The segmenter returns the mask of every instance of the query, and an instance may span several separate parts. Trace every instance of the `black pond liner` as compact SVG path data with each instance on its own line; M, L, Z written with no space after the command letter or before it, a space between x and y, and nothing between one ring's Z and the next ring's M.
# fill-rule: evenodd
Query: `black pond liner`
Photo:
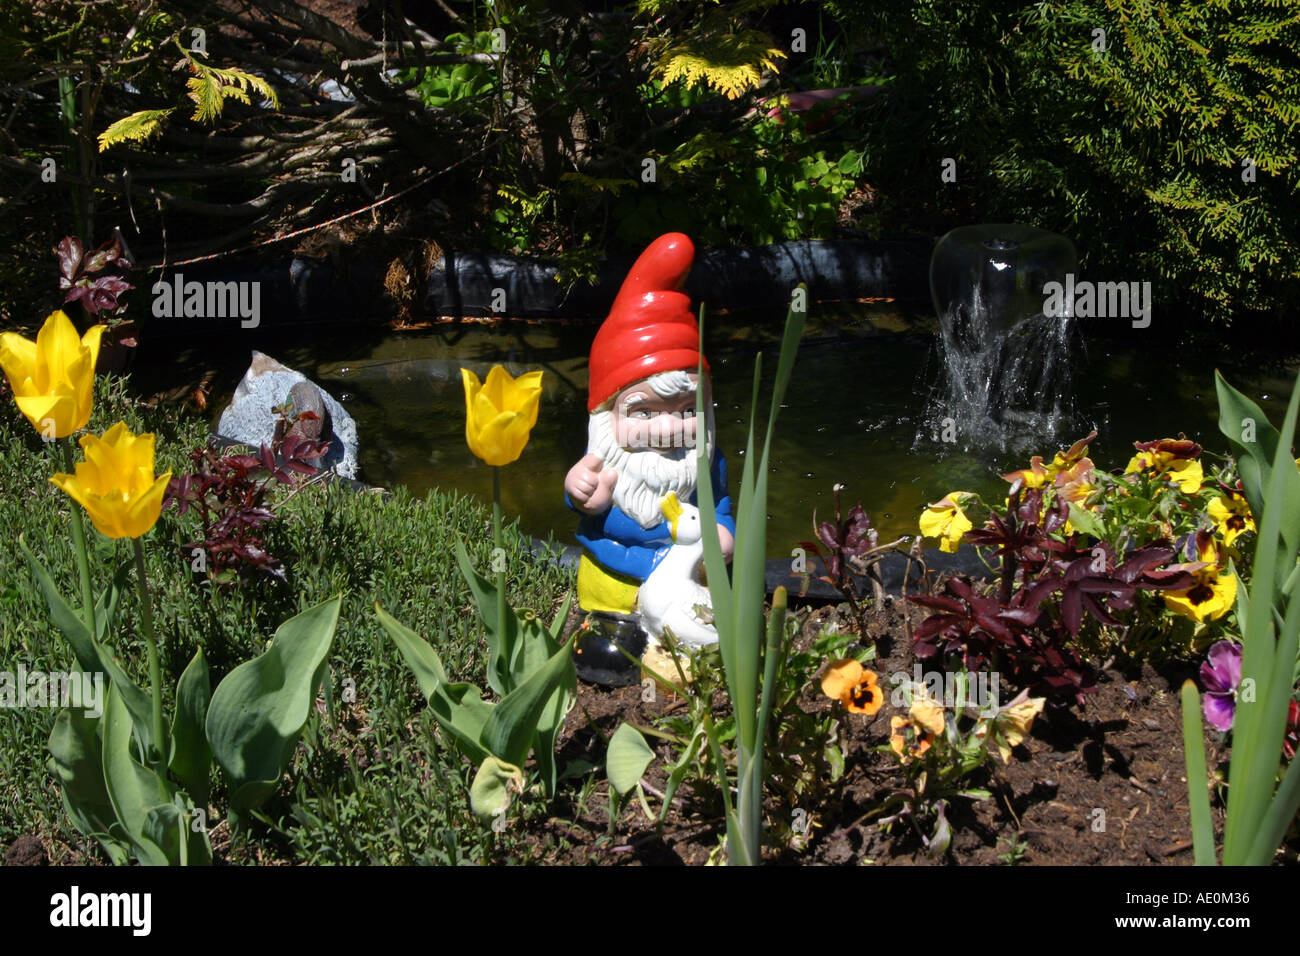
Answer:
M880 297L927 300L930 243L886 243L857 240L791 242L751 248L723 247L699 251L684 289L697 304L702 302L712 309L770 309L773 303L786 302L799 282L807 283L811 300L850 300ZM431 274L422 303L426 315L490 315L494 290L503 290L509 314L524 317L559 316L600 320L606 313L635 258L631 256L609 258L601 264L596 285L578 284L568 289L555 281L556 265L543 260L475 253L448 254L444 268Z
M695 301L714 309L772 309L773 304L786 302L797 283L806 283L813 302L887 297L916 301L929 301L928 270L932 242L882 242L863 240L792 241L760 247L721 247L699 251L685 288ZM504 290L505 314L518 318L600 321L605 315L636 256L616 256L601 262L596 284L579 283L567 288L556 281L557 263L543 259L475 252L449 252L429 277L419 301L417 317L481 317L494 315L493 300ZM141 284L149 294L159 280L171 286L179 274L184 282L259 282L261 330L290 325L388 319L393 312L382 290L388 263L348 258L341 264L301 257L234 258L152 270ZM150 320L147 334L170 337L239 329L240 317L205 317L203 323Z

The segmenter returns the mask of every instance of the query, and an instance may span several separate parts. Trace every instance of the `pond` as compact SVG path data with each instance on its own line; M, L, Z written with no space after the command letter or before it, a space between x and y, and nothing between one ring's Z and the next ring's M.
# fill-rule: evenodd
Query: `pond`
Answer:
M1132 453L1132 442L1186 433L1215 453L1227 452L1227 442L1218 431L1213 372L1217 366L1279 423L1295 373L1296 359L1278 354L1171 349L1150 330L1125 330L1120 337L1088 339L1074 358L1075 410L1054 440L1023 436L1020 452L990 453L971 441L941 442L930 408L939 374L933 319L920 307L876 303L813 307L773 446L767 556L780 558L813 536L813 514L828 517L835 482L845 483L844 504L862 501L884 541L916 533L916 517L925 505L956 489L996 495L1007 487L999 474L1026 465L1029 453L1050 454L1096 427L1093 460L1104 469L1122 468ZM404 485L418 497L431 487L454 488L490 502L492 473L466 448L460 364L482 375L497 362L513 373L544 368L545 391L538 423L522 458L503 475L503 505L531 535L573 544L574 514L564 505L562 485L566 470L586 451L586 358L596 327L590 323L516 322L491 324L474 321L403 332L348 327L274 334L261 330L197 349L154 344L161 361L142 353L134 379L148 391L212 367L221 372L210 398L213 426L255 347L308 375L341 400L359 425L361 480L386 487ZM728 457L733 495L738 493L755 353L764 351L765 381L771 383L782 315L716 314L706 317L706 352L713 370L720 445Z

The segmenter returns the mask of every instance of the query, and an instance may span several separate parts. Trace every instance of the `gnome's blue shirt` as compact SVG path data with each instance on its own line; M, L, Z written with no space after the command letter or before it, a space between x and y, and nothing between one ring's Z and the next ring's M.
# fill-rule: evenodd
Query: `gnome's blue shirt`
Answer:
M578 526L576 537L591 557L605 569L642 581L646 579L672 545L670 525L666 520L646 529L614 504L608 509L600 514L584 515ZM734 536L735 526L731 502L727 489L726 457L718 449L715 453L710 472L714 497L717 523ZM688 503L697 506L697 493L693 492ZM572 510L577 510L566 493L565 502Z

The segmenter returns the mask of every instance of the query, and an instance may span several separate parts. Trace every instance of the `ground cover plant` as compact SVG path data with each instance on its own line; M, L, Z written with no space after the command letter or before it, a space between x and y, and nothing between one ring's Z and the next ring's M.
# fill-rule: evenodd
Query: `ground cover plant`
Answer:
M436 494L421 502L399 490L391 496L352 493L336 486L312 485L295 492L282 485L269 496L278 516L265 529L268 550L284 559L285 580L251 578L231 588L212 589L197 582L181 545L193 541L197 521L168 508L144 541L168 713L175 706L174 685L199 648L208 659L214 688L235 666L260 654L282 620L335 595L343 596L330 657L331 704L319 698L280 788L257 812L249 835L233 835L227 823L231 794L222 778L214 776L207 823L218 861L451 862L527 859L537 851L514 852L518 827L500 834L472 821L465 770L438 732L371 609L377 599L416 628L445 636L439 649L449 673L466 676L477 669L481 632L469 617L469 600L447 543L455 533L464 538L471 558L485 567L490 557L482 530L491 519L483 509L461 496ZM47 448L6 394L0 416L3 526L10 529L0 562L0 657L46 672L66 670L74 661L16 544L20 531L66 593L76 592L73 549L66 530L70 500L47 481L54 470ZM60 788L45 768L56 709L5 709L0 759L5 801L12 809L0 822L0 842L8 846L22 835L36 836L55 862L104 862L94 843L71 826L62 806ZM136 433L151 431L158 436L158 468L183 472L192 448L206 444L205 423L180 411L142 406L124 379L100 377L89 429L102 431L120 417ZM566 573L532 561L526 542L505 529L510 585L522 600L555 613L569 584ZM145 646L138 598L124 590L118 607L116 653L124 672L148 687ZM121 548L88 531L94 551L104 567L126 557Z

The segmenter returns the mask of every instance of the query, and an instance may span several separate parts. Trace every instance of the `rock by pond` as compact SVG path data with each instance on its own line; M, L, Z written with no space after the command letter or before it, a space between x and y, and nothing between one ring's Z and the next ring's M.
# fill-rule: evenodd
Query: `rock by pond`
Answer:
M297 412L312 411L321 417L318 421L302 421L293 426L306 438L317 437L310 433L319 428L319 438L330 441L330 450L321 462L322 468L334 468L339 475L348 478L357 477L359 445L356 425L349 413L327 392L309 381L303 374L258 351L253 351L251 363L219 421L217 431L221 437L245 443L255 448L273 441L276 422L274 408L290 400Z

